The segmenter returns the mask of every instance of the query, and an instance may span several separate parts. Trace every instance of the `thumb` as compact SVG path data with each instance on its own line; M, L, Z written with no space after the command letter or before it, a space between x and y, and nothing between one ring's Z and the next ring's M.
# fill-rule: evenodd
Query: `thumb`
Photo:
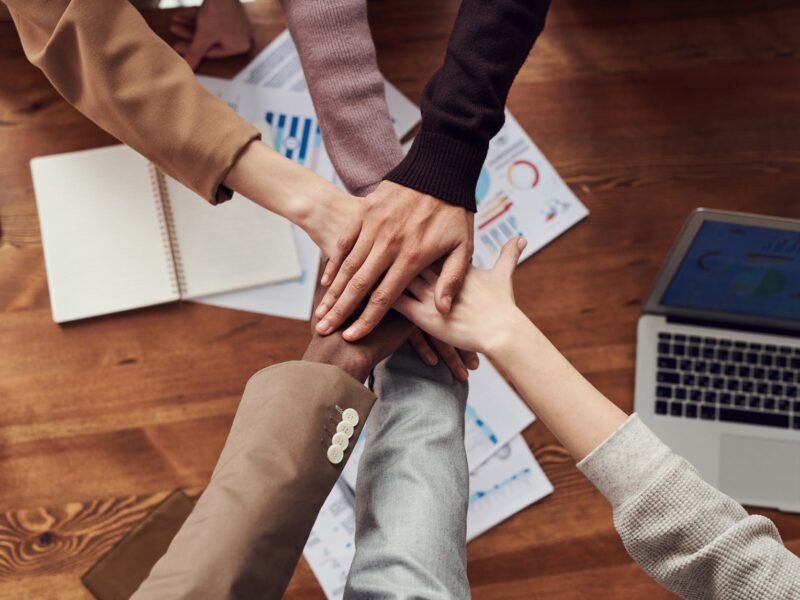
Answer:
M510 279L516 267L522 252L527 244L527 240L521 237L517 237L508 241L501 250L500 255L492 271L504 278Z
M187 62L192 70L196 70L210 48L214 45L215 41L212 37L199 34L196 34L184 55L184 58Z

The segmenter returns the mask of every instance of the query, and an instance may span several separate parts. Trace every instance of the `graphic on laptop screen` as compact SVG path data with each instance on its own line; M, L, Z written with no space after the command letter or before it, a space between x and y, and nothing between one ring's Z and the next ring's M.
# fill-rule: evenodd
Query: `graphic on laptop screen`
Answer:
M661 300L661 305L788 319L800 319L800 233L764 227L709 221L702 225Z

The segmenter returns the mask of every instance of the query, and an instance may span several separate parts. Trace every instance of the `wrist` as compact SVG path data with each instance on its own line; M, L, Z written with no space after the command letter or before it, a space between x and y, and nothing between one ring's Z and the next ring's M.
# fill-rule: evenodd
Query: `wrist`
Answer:
M355 348L349 349L340 348L333 344L326 343L327 339L316 345L312 339L302 358L303 361L320 363L334 366L347 373L360 382L364 382L371 371L372 366L366 356Z
M314 211L315 191L327 182L276 152L261 141L255 140L249 144L231 168L224 182L229 187L252 201L302 227L307 223Z
M538 329L516 305L511 316L504 323L494 328L492 333L484 337L485 341L484 346L481 351L491 359L501 364L509 358L514 355L515 351L523 345L528 345L542 335Z

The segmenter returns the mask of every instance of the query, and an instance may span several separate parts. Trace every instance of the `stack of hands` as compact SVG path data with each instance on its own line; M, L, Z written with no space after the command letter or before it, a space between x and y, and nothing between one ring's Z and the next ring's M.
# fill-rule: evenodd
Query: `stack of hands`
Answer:
M312 321L312 339L303 359L336 365L360 381L364 380L375 365L393 352L408 338L425 361L435 365L438 360L423 336L424 331L450 367L456 377L466 379L465 363L474 369L478 365L477 352L496 355L508 340L511 330L522 322L530 323L515 304L512 282L512 276L520 256L527 243L523 238L514 238L505 245L493 269L485 270L469 267L463 278L445 279L445 271L436 267L426 268L395 296L391 289L393 301L385 306L383 294L376 303L372 294L364 312L354 324L331 335L341 323L348 321L345 309L335 312L345 296L330 288L319 288L317 294L318 306ZM370 288L353 279L355 267L350 272L349 280L329 262L326 271L329 279L342 280L344 289L355 288L349 298L358 298L356 305L368 294ZM460 290L459 296L442 306L441 298L454 288ZM369 309L379 317L364 316ZM338 264L347 264L348 257Z
M445 203L433 197L385 180L372 194L362 200L356 200L356 211L334 242L319 239L320 245L329 256L320 284L328 289L314 311L316 334L327 335L339 329L358 308L364 307L353 323L345 327L342 337L349 342L358 342L373 332L422 272L433 273L433 267L438 273L430 295L431 304L440 315L447 315L452 309L470 265L473 246L473 215L465 209ZM474 351L457 349L437 336L427 338L418 331L410 330L410 341L422 359L429 365L435 365L440 355L458 379L467 380L467 369L477 369L479 359Z
M343 339L355 343L374 330L412 281L425 269L435 265L439 274L433 297L436 309L446 315L457 297L470 263L473 250L473 215L468 210L390 181L384 181L364 199L342 193L332 186L319 189L305 209L287 216L306 230L329 258L320 283L328 289L315 310L316 333L327 335L339 329L368 298L357 319L344 330ZM252 45L252 35L247 18L238 0L217 0L175 13L170 30L178 39L175 48L194 70L206 58L228 57L248 52ZM473 352L458 350L451 345L412 329L409 340L423 361L434 366L441 357L458 379L466 381L469 369L478 368L478 356ZM242 189L241 181L235 179L234 188L257 201L258 194L251 195ZM301 178L298 172L290 181L309 181L308 174Z

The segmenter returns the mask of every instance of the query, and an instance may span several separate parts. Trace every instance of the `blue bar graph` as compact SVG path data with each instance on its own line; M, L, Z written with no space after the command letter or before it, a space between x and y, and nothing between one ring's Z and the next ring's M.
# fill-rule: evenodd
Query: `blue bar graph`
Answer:
M310 155L310 169L315 170L323 146L320 126L310 117L283 114L270 111L264 115L266 123L272 127L274 131L273 145L275 149L286 157L305 166Z

